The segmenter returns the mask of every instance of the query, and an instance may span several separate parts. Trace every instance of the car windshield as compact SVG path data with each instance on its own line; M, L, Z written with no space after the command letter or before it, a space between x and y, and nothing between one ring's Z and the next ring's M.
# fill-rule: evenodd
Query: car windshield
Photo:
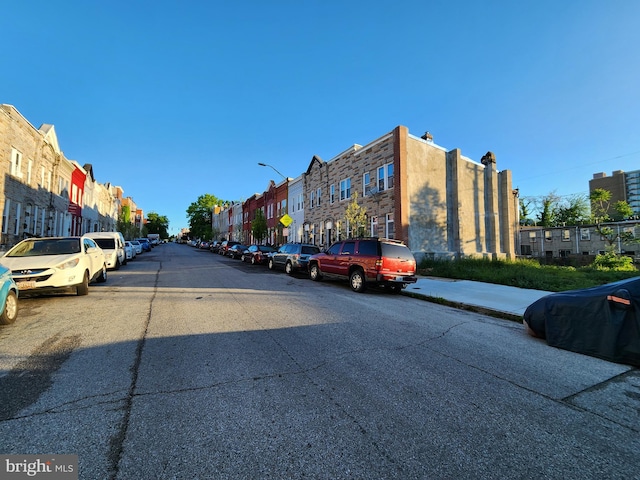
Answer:
M301 253L307 255L313 255L319 253L320 253L320 249L318 247L314 246L302 246L302 248Z
M48 255L58 255L79 253L81 251L79 239L75 238L67 238L63 239L43 239L29 240L22 242L17 245L6 254L7 257L22 257Z

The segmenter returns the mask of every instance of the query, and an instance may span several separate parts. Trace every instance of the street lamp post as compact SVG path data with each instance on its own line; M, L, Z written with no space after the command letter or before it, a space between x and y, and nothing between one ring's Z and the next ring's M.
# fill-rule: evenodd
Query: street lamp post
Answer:
M261 163L263 162L258 162L258 165L261 166L265 167L269 167L275 171L277 173L286 181L289 179L286 177L276 169L276 168L269 164Z

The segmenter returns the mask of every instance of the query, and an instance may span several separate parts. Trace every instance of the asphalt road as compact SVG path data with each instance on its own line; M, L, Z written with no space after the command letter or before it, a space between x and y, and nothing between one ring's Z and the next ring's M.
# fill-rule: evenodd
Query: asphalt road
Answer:
M551 478L566 479L639 478L640 467L640 379L639 370L552 348L526 335L520 324L383 292L352 293L344 283L310 281L301 275L292 277L181 245L167 244L110 273L106 285L92 285L89 295L22 298L17 323L0 329L0 454L79 454L81 479L276 479Z

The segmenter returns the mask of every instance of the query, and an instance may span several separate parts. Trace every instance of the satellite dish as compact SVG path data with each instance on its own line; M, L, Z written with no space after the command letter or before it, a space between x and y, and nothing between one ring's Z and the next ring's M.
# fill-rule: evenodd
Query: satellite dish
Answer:
M372 187L367 194L368 196L372 196L377 194L379 191L378 187Z

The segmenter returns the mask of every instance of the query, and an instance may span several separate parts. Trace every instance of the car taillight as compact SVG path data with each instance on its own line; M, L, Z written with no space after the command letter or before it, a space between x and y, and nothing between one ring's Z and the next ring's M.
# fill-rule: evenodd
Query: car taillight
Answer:
M382 269L383 265L383 260L381 259L377 259L375 262L375 267L378 271Z
M300 254L293 254L292 257L296 260L298 260L300 258Z

